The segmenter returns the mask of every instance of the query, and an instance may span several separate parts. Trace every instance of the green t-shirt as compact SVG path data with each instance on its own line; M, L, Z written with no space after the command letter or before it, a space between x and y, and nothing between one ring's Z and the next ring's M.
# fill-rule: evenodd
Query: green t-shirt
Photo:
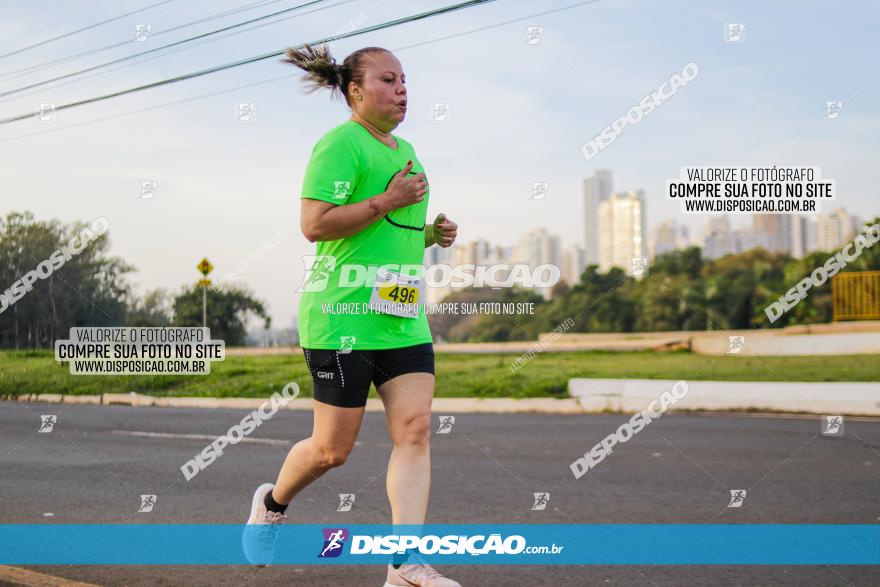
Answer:
M422 201L393 211L353 235L336 240L317 242L316 257L303 282L298 324L301 346L305 348L367 350L389 349L433 342L422 299L418 317L402 317L368 310L376 268L383 265L422 265L424 258L425 225L430 187ZM394 175L402 170L408 160L413 160L412 173L425 172L410 143L394 135L398 146L396 150L382 143L360 124L350 119L326 133L314 147L305 173L301 197L321 200L339 205L356 203L384 192ZM372 271L359 287L339 287L341 274L345 271L348 281L357 274L352 264Z

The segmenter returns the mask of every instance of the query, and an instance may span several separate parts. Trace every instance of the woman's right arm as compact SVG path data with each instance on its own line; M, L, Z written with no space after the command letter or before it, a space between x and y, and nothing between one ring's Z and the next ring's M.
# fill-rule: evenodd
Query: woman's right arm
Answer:
M411 177L406 177L412 167L412 162L408 162L406 166L394 176L385 192L356 203L339 205L317 199L301 198L301 228L304 235L310 242L335 240L356 234L391 211L423 200L424 194L428 192L424 173L415 174Z
M387 200L387 191L354 204L339 205L315 199L303 198L301 206L301 228L304 235L310 242L335 240L356 234L392 210Z

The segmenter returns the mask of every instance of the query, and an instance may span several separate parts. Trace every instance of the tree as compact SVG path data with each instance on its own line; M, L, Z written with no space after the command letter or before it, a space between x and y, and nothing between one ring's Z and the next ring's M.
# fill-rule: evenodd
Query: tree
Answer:
M107 256L109 233L100 234L78 253L64 259L63 264L53 263L51 274L33 281L31 290L18 295L12 292L13 285L50 258L56 250L74 243L81 245L79 238L88 225L79 221L65 225L58 221L36 221L31 212L10 212L0 223L0 283L5 290L7 306L0 314L0 348L28 348L51 347L57 338L67 338L72 326L107 326L121 324L126 311L125 299L130 294L122 276L134 269L120 258ZM40 278L48 271L42 270Z
M476 314L468 315L453 312L445 313L437 312L428 314L428 319L432 335L441 340L458 341L467 340L469 332L479 318ZM475 303L497 301L497 291L489 288L473 287L466 288L456 288L439 303Z
M844 271L875 271L880 270L880 241L868 247L863 248L859 258L848 264ZM860 233L864 234L865 230L870 227L876 225L880 225L880 217L876 217L872 220L866 221Z
M604 274L598 272L598 266L592 264L582 274L580 283L571 290L572 300L567 309L575 321L575 325L572 330L576 332L625 332L632 331L635 320L636 306L631 296L634 279L626 275L622 269L614 267Z
M757 248L738 255L726 255L704 266L702 273L705 285L707 328L712 330L723 329L745 329L770 326L763 309L788 288L785 276L785 268L792 260L787 254L772 254L761 248Z
M126 321L126 326L137 327L161 327L170 326L172 321L170 296L164 289L159 288L146 292L142 300L134 299L130 301Z
M468 333L467 340L471 342L495 342L519 340L532 340L538 337L539 332L537 324L532 315L526 314L505 314L488 314L479 316ZM495 301L503 304L518 303L533 303L535 308L540 308L544 301L542 296L520 287L504 288L500 292L491 290Z
M684 250L671 252L659 255L650 264L647 275L634 286L638 310L635 331L656 331L701 330L706 328L706 301L701 272L704 264L698 247L690 247Z
M207 325L210 329L212 339L224 341L227 346L242 346L246 340L246 330L245 326L248 314L252 313L264 320L264 328L269 329L272 320L267 313L263 302L254 299L243 287L226 285L220 293L208 287L207 294ZM189 287L183 287L174 300L174 308L173 325L180 327L202 327L202 310L203 292L200 286L194 285Z

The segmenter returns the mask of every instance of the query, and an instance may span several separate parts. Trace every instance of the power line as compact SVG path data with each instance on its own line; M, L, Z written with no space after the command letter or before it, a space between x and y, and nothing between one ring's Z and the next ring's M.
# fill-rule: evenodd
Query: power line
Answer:
M83 81L155 59L165 57L187 50L229 38L233 36L249 32L263 27L270 26L289 20L354 2L356 0L342 0L334 4L327 5L297 14L282 17L277 20L257 24L248 28L233 31L196 42L188 46L182 46L161 54L154 54L90 75L83 76L60 83L52 87L52 89ZM39 93L44 90L36 90L16 98L8 98L0 101L1 104Z
M229 88L209 93L173 101L132 111L121 113L86 121L66 125L62 127L49 129L42 131L0 139L0 143L45 134L62 131L68 129L114 119L147 112L172 106L228 93L235 91L291 78L290 74L285 75Z
M313 0L308 2L280 11L235 24L161 46L97 65L78 71L35 83L13 90L0 93L0 97L16 94L26 90L46 85L52 82L65 79L139 57L145 55L155 53L159 51L223 32L262 20L297 10L304 7L319 3L325 0Z
M132 38L124 41L93 49L69 56L7 72L0 75L4 80L13 79L17 77L56 65L73 61L82 57L98 53L128 45L136 41ZM285 0L262 0L257 2L253 2L238 8L229 10L173 27L155 32L150 32L149 37L154 38L158 36L228 16L280 2Z
M513 23L570 9L586 5L600 2L602 0L584 0L584 1L569 5L536 13L529 15L480 27L459 33L455 33L451 35L409 45L395 50L401 50L418 47L424 45L477 32L480 32Z
M65 104L54 108L54 112L67 109L141 91L182 81L260 61L285 54L286 49L280 50L182 75L96 97ZM352 37L395 26L486 3L496 0L471 0L461 3L382 23L347 33L324 38L306 44L314 46L332 41L336 39ZM39 116L44 112L40 110L0 120L0 126L33 117ZM296 47L302 48L305 44Z
M236 91L268 83L289 79L292 76L288 74L209 93L173 101L157 105L90 120L69 124L62 127L48 129L0 139L0 143L42 135L87 125L147 112ZM471 34L517 22L533 19L534 17L541 16L599 2L601 0L586 0L577 3L550 10L532 14L498 23L492 24L429 40L414 44L392 49L395 53L409 49Z
M24 52L31 49L48 44L55 41L72 36L74 35L135 14L173 1L175 0L164 0L149 6L99 22L77 30L54 37L0 56L1 59Z

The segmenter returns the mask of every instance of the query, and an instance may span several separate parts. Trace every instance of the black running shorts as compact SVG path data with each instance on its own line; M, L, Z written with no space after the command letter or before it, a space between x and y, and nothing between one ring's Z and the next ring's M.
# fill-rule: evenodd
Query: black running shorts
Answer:
M378 387L393 377L408 373L422 372L434 374L434 357L433 343L429 342L412 346L392 349L374 350L352 350L348 352L340 352L339 350L303 349L306 362L311 374L314 385L314 400L340 407L362 407L366 405L371 383Z

